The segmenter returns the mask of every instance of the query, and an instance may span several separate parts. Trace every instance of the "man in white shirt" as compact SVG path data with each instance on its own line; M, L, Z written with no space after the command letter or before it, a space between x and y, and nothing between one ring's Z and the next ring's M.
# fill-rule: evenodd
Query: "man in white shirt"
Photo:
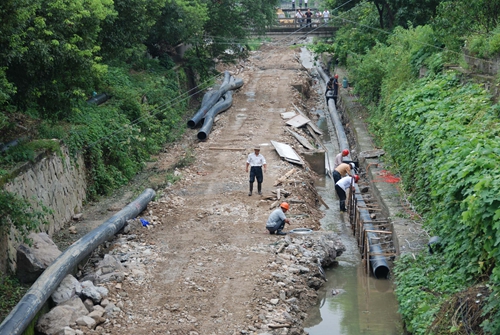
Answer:
M264 156L260 154L260 147L256 146L254 149L254 153L249 154L247 159L246 166L246 172L248 173L250 166L250 175L249 182L250 182L248 195L251 196L253 191L253 184L256 178L257 179L258 185L258 194L262 195L261 188L263 180L263 173L262 166L265 173L267 165Z
M323 12L324 23L328 23L329 18L330 14L328 10L326 8Z
M335 189L339 198L340 202L340 211L342 212L346 212L345 199L346 201L346 193L347 189L352 189L350 190L354 191L354 183L358 183L359 178L358 174L353 176L347 176L340 179L335 185Z
M300 27L302 26L303 15L300 9L298 9L295 16L296 18L296 23L297 21Z

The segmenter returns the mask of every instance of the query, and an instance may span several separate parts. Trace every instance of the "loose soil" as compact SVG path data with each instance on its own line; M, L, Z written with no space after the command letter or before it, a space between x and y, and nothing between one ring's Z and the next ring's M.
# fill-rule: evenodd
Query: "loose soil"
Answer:
M89 334L257 334L262 325L262 304L270 299L279 298L279 291L270 281L275 254L268 248L284 237L267 234L265 223L271 211L272 198L276 180L292 169L297 169L280 188L292 193L287 199L292 204L288 216L293 218L287 229L304 228L320 229L319 219L323 216L319 202L311 186L315 177L308 167L300 168L280 159L269 141L274 140L292 145L300 152L299 144L285 130L285 123L280 113L295 110L293 103L304 111L309 111L307 96L316 94L310 88L310 76L298 60L299 49L291 46L274 46L269 44L236 65L219 70L229 70L235 77L243 79L245 85L234 94L232 107L218 116L207 141L201 142L195 141L197 130L188 130L183 140L167 148L148 169L147 176L111 198L88 206L83 215L83 219L75 224L77 234L69 234L70 229L64 229L55 239L62 249L118 211L146 187L165 184L168 171L183 157L193 155L192 165L173 171L180 181L157 190L157 198L141 216L152 223L148 228L140 228L134 232L136 247L149 251L136 259L142 266L141 270L133 271L121 285L110 285L110 300L120 304L122 311L119 316L95 331L85 331ZM261 152L267 160L267 171L264 175L263 196L257 195L255 183L253 196L248 196L248 175L245 171L246 158L256 144L261 146ZM268 334L302 334L301 322L309 305L315 302L315 295L305 291L302 297L300 318L294 321L296 327L267 330Z

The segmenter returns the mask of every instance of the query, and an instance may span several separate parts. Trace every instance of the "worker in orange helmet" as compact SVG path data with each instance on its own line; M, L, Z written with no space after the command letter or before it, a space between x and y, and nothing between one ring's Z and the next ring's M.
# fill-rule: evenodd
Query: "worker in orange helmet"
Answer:
M275 210L270 214L266 224L266 229L272 234L283 235L287 233L282 231L286 223L290 224L289 219L286 218L285 214L289 209L289 203L283 202L278 209Z

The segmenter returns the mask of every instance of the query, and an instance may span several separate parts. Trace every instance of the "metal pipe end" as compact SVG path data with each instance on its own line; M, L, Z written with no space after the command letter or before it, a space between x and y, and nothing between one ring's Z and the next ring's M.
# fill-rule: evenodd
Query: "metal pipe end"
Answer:
M196 126L196 124L192 119L187 122L187 126L190 128L195 128Z
M199 133L198 131L197 138L202 141L206 140L208 136L206 132L202 131L200 131Z

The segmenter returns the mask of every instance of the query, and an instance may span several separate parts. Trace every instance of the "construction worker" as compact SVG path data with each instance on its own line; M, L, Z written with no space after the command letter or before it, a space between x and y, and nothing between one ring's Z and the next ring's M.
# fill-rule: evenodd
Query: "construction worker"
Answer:
M343 163L343 157L348 156L349 154L349 150L345 149L335 157L334 164L334 169L336 169L339 165Z
M347 189L352 189L350 190L354 191L354 183L358 183L359 178L358 174L353 176L347 176L340 179L335 185L335 189L339 198L340 204L340 211L342 212L346 212L345 199L346 201L346 193Z
M247 159L246 166L246 172L248 173L250 167L249 187L249 191L248 196L251 196L253 191L253 184L256 178L257 179L258 187L258 194L261 195L262 193L263 171L266 172L267 165L264 156L260 154L260 146L256 146L254 149L254 153L249 154Z
M270 214L266 224L266 229L272 234L283 235L287 233L282 231L286 223L290 224L289 219L286 218L285 214L289 209L289 204L285 202L281 203L279 208L275 210Z
M341 163L338 167L334 169L333 173L332 173L335 184L336 183L343 177L348 176L346 175L352 176L354 171L355 171L355 164L353 163L348 163L350 164L345 163Z

